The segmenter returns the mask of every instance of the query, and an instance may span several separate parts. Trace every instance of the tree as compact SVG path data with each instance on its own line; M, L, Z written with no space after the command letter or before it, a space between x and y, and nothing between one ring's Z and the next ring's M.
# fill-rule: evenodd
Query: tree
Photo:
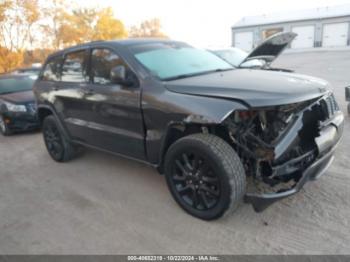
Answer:
M23 61L23 52L19 51L15 52L8 49L0 46L0 73L3 72L8 72L21 65Z
M0 67L2 71L7 72L21 64L23 60L23 49L32 47L34 40L34 28L39 20L41 15L39 10L38 0L3 0L0 5L0 46L1 52Z
M22 66L30 66L35 63L43 63L49 54L50 54L54 51L52 49L40 48L35 48L37 49L30 50L26 50L23 55L23 61L21 65Z
M68 0L0 0L0 73L9 71L19 66L28 65L34 62L42 62L48 53L68 46L95 40L106 40L123 38L127 37L127 32L122 22L115 17L111 8L96 9L98 8L79 8L71 9Z
M94 29L93 41L94 40L109 40L113 39L126 38L128 35L123 24L120 20L114 18L113 12L112 8L107 8L99 11L98 14L96 25Z
M149 37L164 38L168 38L161 30L161 23L159 19L158 18L154 18L152 19L143 21L140 25L131 27L129 32L129 36L137 38L138 37Z
M33 44L34 36L33 38L34 27L39 20L41 15L39 9L38 0L5 0L0 9L0 45L12 51L22 51L25 47L29 47Z
M118 39L127 37L127 33L123 24L120 20L116 19L111 8L98 9L90 8L82 8L80 9L76 9L69 13L67 12L63 14L61 24L58 31L58 37L60 45L67 46L97 40L105 40Z
M44 35L44 42L45 40L44 46L52 48L54 50L59 50L62 44L61 33L61 27L64 22L68 7L65 0L52 0L49 2L42 2L47 5L43 7L43 16L45 17L45 21L40 25L42 34Z

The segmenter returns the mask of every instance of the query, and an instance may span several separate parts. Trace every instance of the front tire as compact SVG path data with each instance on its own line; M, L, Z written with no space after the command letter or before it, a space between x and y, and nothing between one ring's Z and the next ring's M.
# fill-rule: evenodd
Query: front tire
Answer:
M55 116L51 115L44 118L42 130L45 143L47 149L52 159L58 162L66 162L74 158L76 154L76 149L66 137L56 121Z
M11 132L2 115L0 115L0 132L3 136L7 136L11 135Z
M169 149L166 155L165 162L165 174L168 187L177 203L188 213L198 218L205 220L211 220L219 218L226 214L234 211L238 207L242 200L246 189L246 177L243 166L238 156L232 147L222 139L216 136L209 134L193 134L180 139L173 144Z

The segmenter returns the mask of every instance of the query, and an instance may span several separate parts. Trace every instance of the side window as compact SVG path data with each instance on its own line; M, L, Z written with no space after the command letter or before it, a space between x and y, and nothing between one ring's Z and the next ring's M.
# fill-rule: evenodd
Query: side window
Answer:
M93 83L102 84L109 84L111 83L110 74L112 68L118 65L126 65L123 61L117 54L112 51L108 49L104 49L100 48L102 49L93 49L91 57L92 64L91 66L91 70L93 81Z
M51 58L46 64L44 69L43 70L42 77L40 78L44 81L59 81L60 79L60 70L62 59L59 55L58 57Z
M62 73L61 80L64 82L75 82L80 83L87 82L89 81L89 77L87 71L86 52L87 51L84 50L76 52L66 54L62 67Z

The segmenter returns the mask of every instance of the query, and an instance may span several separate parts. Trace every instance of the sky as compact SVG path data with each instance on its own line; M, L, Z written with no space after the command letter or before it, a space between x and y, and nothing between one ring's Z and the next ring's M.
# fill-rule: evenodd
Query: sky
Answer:
M163 32L173 39L187 42L193 45L204 47L215 46L219 47L230 46L231 42L231 33L230 29L234 23L244 16L268 14L281 11L296 10L329 6L344 4L350 4L350 0L259 0L166 0L73 0L80 6L105 7L112 7L114 11L116 18L121 19L127 28L144 20L152 18L160 18Z

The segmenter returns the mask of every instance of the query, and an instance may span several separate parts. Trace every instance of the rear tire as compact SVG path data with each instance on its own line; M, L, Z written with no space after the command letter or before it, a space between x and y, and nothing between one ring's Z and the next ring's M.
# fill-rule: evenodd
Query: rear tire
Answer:
M180 139L173 144L169 149L166 155L165 162L165 174L168 187L177 203L187 212L193 216L205 220L211 220L219 218L236 210L244 196L246 188L246 175L242 164L238 156L232 147L222 139L216 136L208 134L193 134Z
M349 116L350 114L350 103L348 103L347 109Z
M11 132L2 115L0 115L0 132L3 136L7 136L11 135Z
M74 158L77 152L76 148L66 137L62 131L55 118L52 114L44 119L43 124L42 130L45 144L48 151L53 160L60 162L66 162Z

